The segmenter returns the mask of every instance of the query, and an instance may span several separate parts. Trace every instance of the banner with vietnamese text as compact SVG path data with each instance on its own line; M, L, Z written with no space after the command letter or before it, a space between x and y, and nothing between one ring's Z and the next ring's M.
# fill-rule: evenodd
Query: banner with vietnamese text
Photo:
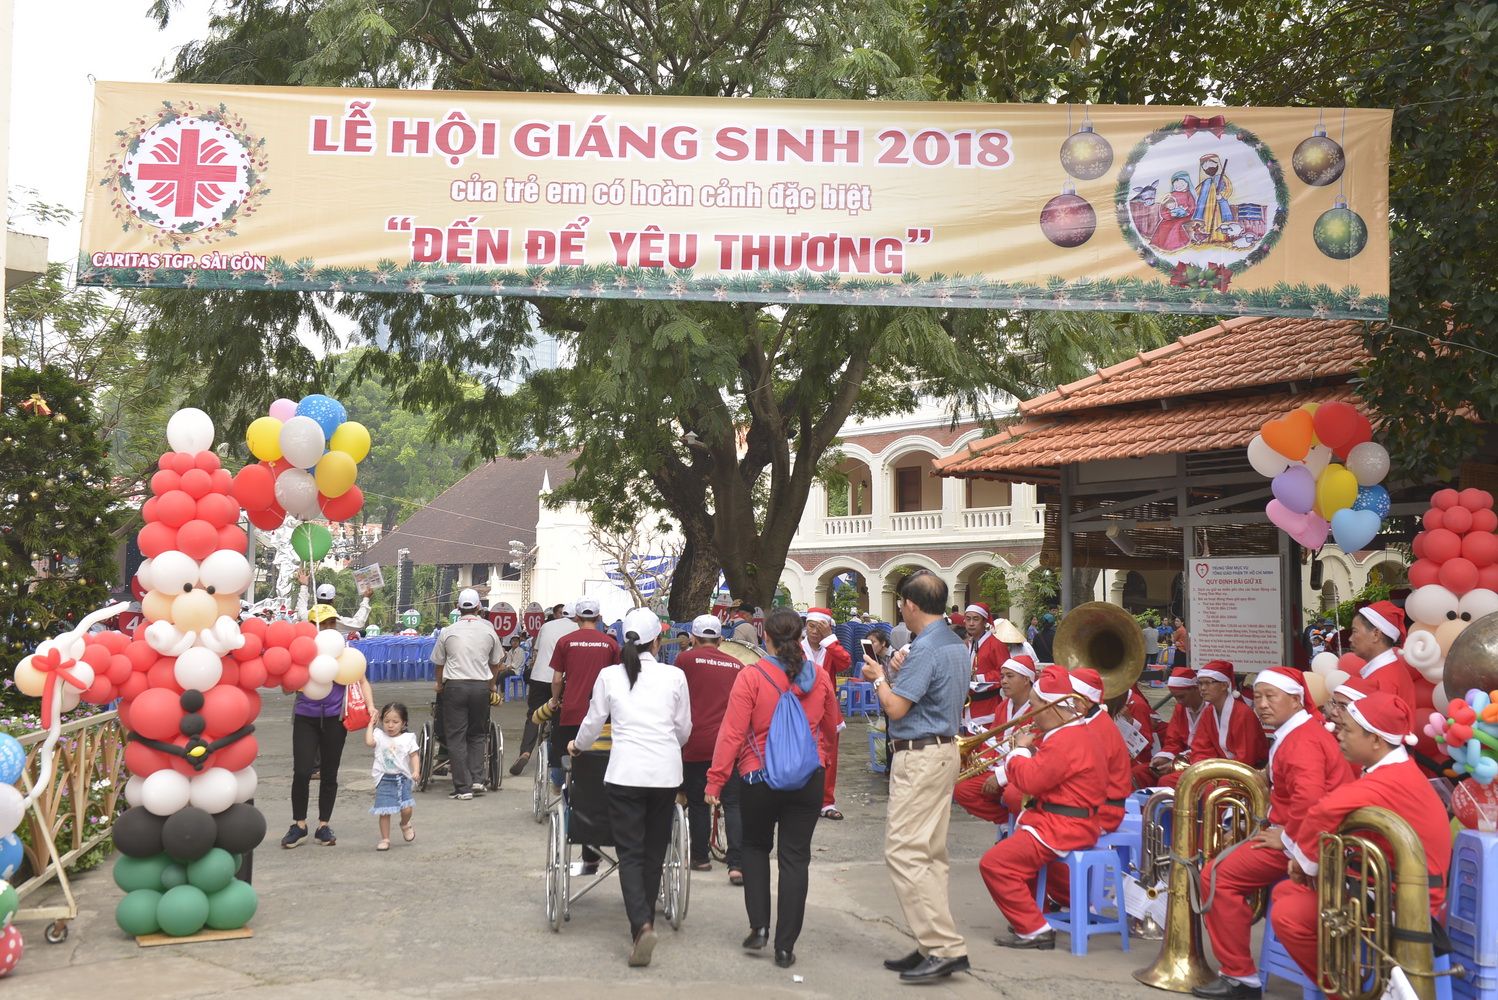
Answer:
M1385 318L1388 292L1388 110L1258 109L762 100L98 83L79 281L91 285L671 299Z

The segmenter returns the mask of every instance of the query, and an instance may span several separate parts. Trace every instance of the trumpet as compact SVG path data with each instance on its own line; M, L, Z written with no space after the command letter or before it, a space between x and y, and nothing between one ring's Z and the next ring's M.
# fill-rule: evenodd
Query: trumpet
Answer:
M956 741L959 750L961 769L957 777L958 781L981 775L1000 763L1012 752L1014 739L1020 732L1026 731L1036 715L1047 708L1066 702L1074 702L1064 722L1071 722L1088 714L1086 704L1079 696L1071 695L1052 703L1046 703L1002 724L976 734L958 737ZM1010 730L1002 741L995 744L990 743L995 737Z

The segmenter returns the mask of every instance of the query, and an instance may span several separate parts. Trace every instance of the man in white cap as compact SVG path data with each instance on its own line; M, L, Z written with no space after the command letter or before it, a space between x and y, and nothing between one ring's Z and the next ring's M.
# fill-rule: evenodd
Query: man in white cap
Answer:
M691 868L696 871L710 871L709 840L711 832L711 811L703 797L718 735L732 690L743 664L719 649L724 625L710 613L694 618L690 630L691 648L677 655L675 664L686 676L691 708L692 733L682 750L684 773L684 790L688 800ZM742 884L739 801L739 780L736 770L724 785L721 799L725 826L726 862L732 884Z
M578 629L573 604L557 605L558 613L543 624L534 639L534 650L527 679L528 692L526 720L518 757L509 771L513 776L521 773L529 760L538 737L539 727L532 717L538 707L547 703L552 698L552 684L555 674L551 665L556 644L562 637ZM551 778L554 785L560 785L562 776L559 757L552 757Z
M805 657L827 672L835 690L840 675L846 674L852 667L851 657L833 632L834 621L830 610L823 608L809 608L806 614L805 637L802 644ZM835 786L837 771L837 760L840 740L835 736L829 750L829 760L826 771L822 817L831 820L842 820L844 816L835 805ZM847 723L839 722L837 732L841 732Z
M461 591L458 598L459 619L442 629L432 651L431 660L435 666L437 694L454 789L449 798L469 800L486 790L483 765L490 713L490 695L497 690L499 673L505 652L493 625L482 613L482 606L478 593L470 588Z
M366 626L370 613L370 588L362 585L359 589L361 597L360 604L352 616L340 616L337 620L336 628L344 637L361 632ZM309 579L306 571L300 571L297 576L301 585L295 611L295 621L309 621ZM316 587L316 604L333 606L337 596L336 587L330 583L323 583Z

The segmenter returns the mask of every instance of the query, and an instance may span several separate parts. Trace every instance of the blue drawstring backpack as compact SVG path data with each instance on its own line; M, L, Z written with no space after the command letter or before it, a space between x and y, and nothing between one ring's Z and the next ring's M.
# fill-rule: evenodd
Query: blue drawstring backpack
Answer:
M787 678L786 687L782 690L767 731L762 770L763 781L775 790L796 790L804 787L810 777L821 765L816 737L811 732L808 720L798 698L793 690L791 681ZM757 662L754 666L768 681L780 688Z

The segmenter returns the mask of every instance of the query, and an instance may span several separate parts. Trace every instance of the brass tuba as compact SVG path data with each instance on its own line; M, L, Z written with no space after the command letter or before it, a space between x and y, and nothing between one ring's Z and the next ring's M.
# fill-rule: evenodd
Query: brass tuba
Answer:
M1056 632L1053 643L1053 654L1056 662L1067 669L1090 668L1097 670L1104 682L1104 699L1109 700L1125 692L1137 682L1145 667L1145 652L1141 628L1133 616L1120 606L1104 602L1091 602L1077 606L1066 614Z
M1164 814L1173 814L1174 800L1174 790L1164 788L1153 792L1141 807L1142 835L1140 858L1136 871L1137 881L1152 900L1161 891L1158 887L1168 882L1171 869L1170 846L1166 843Z
M1318 984L1322 990L1353 1000L1377 1000L1387 987L1393 961L1408 974L1410 986L1422 1000L1436 1000L1430 928L1428 867L1423 845L1409 824L1390 810L1378 807L1363 807L1346 816L1335 834L1322 833L1319 852L1318 905ZM1366 831L1384 840L1393 850L1387 856L1382 846L1363 835Z
M1268 784L1260 772L1241 762L1214 758L1193 765L1185 770L1175 790L1172 851L1164 941L1154 964L1134 972L1134 978L1144 984L1169 991L1187 993L1215 978L1215 973L1207 966L1201 940L1201 926L1191 898L1199 875L1200 866L1256 831L1256 822L1267 816L1269 805ZM1263 914L1262 902L1256 909L1255 919Z

